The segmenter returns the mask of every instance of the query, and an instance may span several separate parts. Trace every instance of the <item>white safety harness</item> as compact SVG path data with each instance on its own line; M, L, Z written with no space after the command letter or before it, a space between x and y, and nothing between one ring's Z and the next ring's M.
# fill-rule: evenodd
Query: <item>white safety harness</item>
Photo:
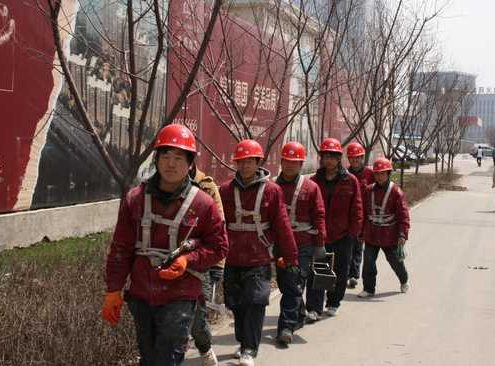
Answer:
M373 187L371 191L371 209L372 213L368 216L371 223L376 226L385 227L391 226L396 223L395 218L395 214L391 214L385 215L385 209L391 192L394 185L394 183L390 182L382 202L381 206L377 206L375 203L375 193L374 188L377 183L373 184Z
M287 210L289 214L289 217L292 229L295 232L306 232L313 235L318 235L318 230L309 222L297 222L296 217L297 201L305 179L305 177L301 175L297 183L296 188L291 201L291 205L286 205Z
M258 238L263 245L268 248L272 245L263 231L270 228L270 222L261 222L261 205L266 182L261 182L257 192L254 209L253 211L243 209L240 197L240 192L237 186L234 187L235 208L235 213L236 221L227 225L228 229L234 231L256 231ZM247 217L251 215L254 223L244 223L242 220L243 217Z
M148 257L153 265L156 266L167 259L169 254L177 248L178 244L178 236L180 224L199 190L197 186L192 186L189 191L185 199L173 220L165 218L152 212L151 195L146 193L144 197L144 212L141 220L142 240L136 242L135 248L136 248L135 254ZM151 229L152 223L168 226L169 245L169 249L157 248L151 247Z

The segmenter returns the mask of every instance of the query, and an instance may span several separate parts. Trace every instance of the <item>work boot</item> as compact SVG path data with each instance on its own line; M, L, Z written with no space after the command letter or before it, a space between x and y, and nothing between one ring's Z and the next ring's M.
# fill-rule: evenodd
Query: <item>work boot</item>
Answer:
M348 282L347 288L348 287L350 289L354 289L358 284L358 279L353 277L351 277Z
M239 360L239 366L254 366L254 358L256 353L254 350L246 349L242 352L242 353Z
M319 320L319 314L315 311L309 311L307 314L306 318L306 322L309 323L313 323Z
M402 293L407 293L409 289L409 285L408 283L404 283L403 285L402 283L400 289Z
M201 363L202 366L218 366L218 361L216 356L212 348L211 348L205 353L200 353Z
M236 359L240 359L241 356L243 351L241 347L238 347L238 348L234 354L234 358Z
M282 343L280 344L286 345L290 344L292 341L293 333L291 330L287 329L282 329L282 330L277 337L277 342Z
M337 315L338 311L338 307L328 307L326 310L326 314L331 317L335 317Z
M360 298L366 298L373 297L374 295L374 293L372 293L368 292L364 290L357 295Z

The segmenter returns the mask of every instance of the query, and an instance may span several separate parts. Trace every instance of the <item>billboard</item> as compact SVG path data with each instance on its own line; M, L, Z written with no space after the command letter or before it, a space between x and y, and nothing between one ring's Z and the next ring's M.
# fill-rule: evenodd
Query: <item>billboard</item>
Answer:
M0 70L0 105L2 112L0 140L0 213L66 205L120 197L120 188L109 171L83 123L59 66L50 23L36 0L0 0L0 56L2 63ZM188 126L198 137L200 147L198 165L220 183L232 175L232 155L236 141L232 134L243 135L238 126L243 126L266 147L268 140L278 136L264 164L275 175L279 166L279 151L284 139L290 98L289 88L294 81L280 52L267 53L259 39L254 25L238 17L222 13L221 20L216 23L203 64L180 112L173 121L167 121L166 117L180 94L203 36L211 12L202 0L160 0L160 7L167 20L169 52L161 56L154 89L143 133L144 145L150 144L161 124L175 122ZM73 79L90 118L95 124L96 132L116 164L124 168L129 149L130 90L131 86L128 76L129 52L126 21L126 9L122 3L109 0L63 0L61 14L69 15L69 21L61 35ZM146 79L157 45L152 12L143 17L135 31L134 54L136 67ZM136 87L139 100L146 92L146 83L140 79ZM290 129L292 135L307 136L307 128L301 125L302 133ZM270 51L276 51L284 46L274 39ZM142 101L138 101L135 112L139 115ZM147 2L137 2L136 7L145 7Z

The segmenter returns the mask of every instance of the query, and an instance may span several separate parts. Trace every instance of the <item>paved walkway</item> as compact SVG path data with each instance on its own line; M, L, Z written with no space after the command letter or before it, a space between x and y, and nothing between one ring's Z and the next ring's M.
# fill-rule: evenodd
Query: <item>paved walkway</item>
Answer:
M279 365L317 366L332 365L346 366L363 365L495 365L493 351L495 335L495 192L491 188L492 161L484 160L480 169L473 158L456 159L456 169L465 176L458 183L469 188L466 192L439 191L412 209L412 229L408 247L407 265L411 279L411 291L407 294L400 294L398 281L380 254L377 296L370 300L360 300L356 295L362 289L349 290L337 317L324 319L297 332L294 343L287 349L278 349L274 342L279 305L276 297L268 308L259 356L256 360L256 365L268 366ZM232 355L237 346L233 336L233 325L231 321L214 336L214 347L222 365L237 365ZM189 352L187 365L199 365L197 353Z

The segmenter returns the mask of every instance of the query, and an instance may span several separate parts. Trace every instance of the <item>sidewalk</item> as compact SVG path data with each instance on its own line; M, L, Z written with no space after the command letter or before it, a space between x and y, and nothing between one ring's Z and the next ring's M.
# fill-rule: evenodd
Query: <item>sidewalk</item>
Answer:
M308 325L296 333L293 344L287 349L280 349L274 342L279 309L278 297L274 298L267 309L259 355L255 362L257 366L291 365L304 366L324 366L334 364L341 366L408 365L488 365L493 363L490 350L495 326L495 279L492 274L495 267L495 192L491 188L492 160L484 160L481 168L477 167L475 159L457 158L455 164L458 173L463 175L459 183L469 189L465 192L439 191L412 208L412 229L408 247L407 265L411 276L411 291L407 294L399 293L399 283L381 254L378 263L378 279L377 296L370 300L362 300L356 297L362 286L348 291L337 317L324 319L312 325ZM229 321L222 327L215 330L213 346L221 365L238 365L237 360L232 357L238 345L233 336L233 322ZM197 352L190 351L185 365L192 366L200 365Z

